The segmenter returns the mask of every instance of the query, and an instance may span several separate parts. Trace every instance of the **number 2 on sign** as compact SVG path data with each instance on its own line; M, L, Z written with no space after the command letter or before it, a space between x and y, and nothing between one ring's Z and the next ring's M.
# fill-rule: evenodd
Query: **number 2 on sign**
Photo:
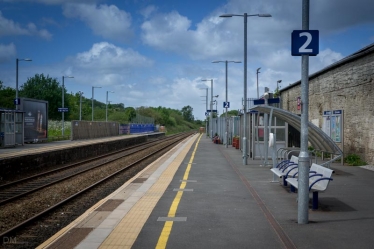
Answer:
M299 34L299 37L306 36L307 38L306 42L299 48L299 52L302 53L311 53L312 51L312 49L307 49L307 48L311 42L312 40L312 35L309 33L307 32L303 32Z

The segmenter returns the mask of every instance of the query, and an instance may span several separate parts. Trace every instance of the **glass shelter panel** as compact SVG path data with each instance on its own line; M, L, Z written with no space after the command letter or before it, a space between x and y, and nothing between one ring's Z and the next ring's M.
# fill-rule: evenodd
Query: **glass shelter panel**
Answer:
M256 113L252 114L253 121L254 119L252 130L254 135L251 138L252 148L252 159L265 158L265 140L264 142L265 134L265 124L264 120L265 116L264 113ZM276 138L276 148L287 147L287 132L288 124L283 120L274 116L272 116L270 121L270 115L268 115L268 134L273 133ZM272 148L268 148L268 157L270 160L272 153Z

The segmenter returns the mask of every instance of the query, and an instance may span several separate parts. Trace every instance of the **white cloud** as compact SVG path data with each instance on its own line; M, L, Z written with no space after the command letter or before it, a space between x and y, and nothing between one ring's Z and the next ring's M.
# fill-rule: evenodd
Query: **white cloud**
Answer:
M6 45L0 44L0 63L7 62L11 61L12 59L13 61L16 56L16 48L14 44L12 43L8 44L10 45Z
M158 8L157 7L153 5L150 5L140 11L140 14L144 16L145 19L146 17L146 19L150 17L150 15L154 13Z
M157 85L165 85L167 83L167 79L163 77L157 76L155 77L151 77L149 81L150 84Z
M326 66L330 65L335 62L342 59L344 57L339 53L335 52L328 48L324 50L319 52L318 56L315 58L322 64L319 66L323 67L327 67Z
M17 23L16 23L12 20L7 19L3 16L1 10L0 13L0 36L8 36L21 35L38 36L42 37L44 39L48 40L52 38L52 34L50 34L47 30L43 29L38 29L34 23L28 23L25 27L21 27L21 25Z
M97 35L99 35L105 38L111 39L123 42L129 40L133 35L131 28L131 14L119 9L114 5L100 5L98 6L90 4L66 4L63 8L63 12L66 17L73 18L79 18L89 26L93 31Z
M107 42L95 43L90 50L85 52L79 53L76 57L76 61L80 67L93 69L97 70L101 69L102 70L115 71L122 68L143 67L147 67L153 65L152 61L141 55L137 52L131 49L124 49L116 46Z
M132 84L129 81L129 75L140 74L143 69L151 67L153 65L153 61L131 49L126 49L119 47L107 42L94 43L90 50L79 53L74 57L68 59L68 64L73 64L72 69L68 71L77 78L80 78L81 83L92 84L92 82L100 82L101 85L117 85ZM134 76L130 78L134 81Z
M49 5L59 5L69 3L96 3L102 0L3 0L1 1L8 2L26 2L39 3Z
M223 31L215 30L217 20L213 18L204 21L198 25L197 30L191 30L191 21L187 17L181 16L177 11L173 11L167 14L156 14L150 19L145 21L142 25L142 41L146 44L161 50L170 51L180 54L185 54L194 59L201 59L228 53L227 49L229 46L227 40L223 39Z

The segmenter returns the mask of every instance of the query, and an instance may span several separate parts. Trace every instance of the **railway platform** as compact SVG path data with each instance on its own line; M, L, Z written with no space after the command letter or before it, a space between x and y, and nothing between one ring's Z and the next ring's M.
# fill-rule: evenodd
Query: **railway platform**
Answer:
M372 233L374 229L374 198L373 171L358 167L343 166L339 164L333 164L334 174L328 190L319 196L320 209L315 211L309 210L309 224L297 224L297 195L281 184L273 181L273 175L268 167L262 167L260 160L248 160L248 165L242 165L241 152L232 147L226 148L222 145L214 144L204 135L196 135L181 143L149 166L109 196L98 203L77 219L42 244L37 248L372 248L374 244Z
M10 148L0 149L0 185L10 177L12 177L16 174L21 175L27 172L37 171L42 168L47 167L52 167L101 155L108 153L112 151L148 141L148 139L154 139L165 135L165 133L156 132L154 133L127 135L122 135L110 137L80 140L68 140L49 142L25 144Z
M121 140L138 136L136 135L129 135L125 136L120 136L100 138L95 139L77 140L71 141L73 140L66 140L49 142L35 143L26 143L23 145L18 145L15 147L0 149L0 159L5 159L24 156L28 155L41 153L53 151L62 150L68 148L80 147L92 144L106 143L107 142Z

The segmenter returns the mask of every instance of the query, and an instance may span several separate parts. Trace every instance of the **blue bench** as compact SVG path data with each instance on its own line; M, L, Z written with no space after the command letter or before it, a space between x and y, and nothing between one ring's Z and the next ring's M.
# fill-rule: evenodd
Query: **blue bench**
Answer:
M309 192L313 192L312 209L314 210L318 209L318 194L319 192L323 192L327 189L329 182L333 180L331 177L333 172L334 171L330 169L317 164L313 163L310 169L309 180ZM291 191L297 189L298 189L298 178L294 177L296 178L287 178L286 180L291 186ZM294 176L298 175L296 173Z
M283 178L283 185L286 186L287 186L287 182L286 181L287 177L291 175L291 174L295 174L297 173L298 163L298 157L292 155L290 160L284 160L277 164L278 165L274 168L271 168L271 171L280 178Z

